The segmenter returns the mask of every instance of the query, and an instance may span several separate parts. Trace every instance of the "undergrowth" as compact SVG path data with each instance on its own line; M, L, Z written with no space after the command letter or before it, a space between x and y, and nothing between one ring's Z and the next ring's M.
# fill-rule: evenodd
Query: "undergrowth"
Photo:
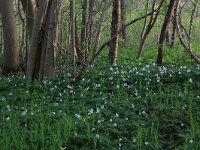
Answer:
M84 77L79 81L74 81L68 73L66 77L58 78L52 81L47 81L30 83L22 75L14 76L8 78L0 77L0 139L0 143L1 149L86 149L200 149L200 131L200 107L199 103L200 99L200 66L177 66L169 65L166 67L158 67L154 65L146 65L129 63L128 65L121 65L110 67L102 67L88 68L85 72Z

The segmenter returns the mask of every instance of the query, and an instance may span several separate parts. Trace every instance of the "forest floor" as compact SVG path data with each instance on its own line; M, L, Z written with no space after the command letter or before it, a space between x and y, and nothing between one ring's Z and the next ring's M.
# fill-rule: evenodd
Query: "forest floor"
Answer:
M120 65L113 67L106 67L88 68L85 72L84 76L79 82L70 80L70 74L56 79L52 81L36 82L32 85L23 75L13 76L8 78L0 77L0 145L1 149L64 149L134 149L200 149L200 66L195 65L183 66L177 66L169 65L166 67L158 67L152 64L148 65L130 63L127 65Z

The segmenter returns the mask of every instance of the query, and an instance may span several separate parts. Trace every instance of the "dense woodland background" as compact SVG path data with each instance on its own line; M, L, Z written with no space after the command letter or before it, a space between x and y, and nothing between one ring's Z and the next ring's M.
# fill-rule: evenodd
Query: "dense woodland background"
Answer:
M0 0L0 107L0 139L0 146L4 149L137 149L200 149L200 119L199 115L200 85L200 25L199 0Z

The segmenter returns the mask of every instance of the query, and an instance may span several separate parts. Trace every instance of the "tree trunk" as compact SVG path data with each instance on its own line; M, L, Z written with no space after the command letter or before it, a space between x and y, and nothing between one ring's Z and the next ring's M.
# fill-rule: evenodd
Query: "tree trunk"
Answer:
M70 0L70 10L71 26L71 46L73 57L73 77L77 76L76 75L75 73L76 59L75 60L76 53L76 46L78 46L78 38L76 26L75 11L75 0Z
M87 50L88 52L87 47L87 27L88 29L87 24L87 12L88 4L88 0L83 0L82 7L82 22L81 37L81 47L83 54L83 58L80 58L83 60L79 60L85 62L86 56Z
M168 27L166 34L166 44L169 48L170 46L170 41L171 43L170 35L170 31Z
M120 26L120 0L114 0L113 3L112 17L111 28L111 37L112 37L117 34L118 31ZM110 47L108 56L109 62L110 64L115 65L116 65L117 60L118 44L118 34L110 43Z
M161 65L163 64L164 48L164 43L166 36L167 31L170 21L170 20L172 16L173 11L176 1L177 0L171 0L169 5L168 8L164 21L161 31L158 45L158 51L157 62L156 60L157 65Z
M27 68L26 73L27 77L29 80L33 80L35 79L37 75L36 74L37 71L36 70L37 62L40 60L38 56L39 51L38 53L39 43L37 42L42 42L38 39L40 39L43 23L44 19L44 15L45 9L47 2L47 0L41 0L43 1L38 1L37 6L37 10L35 19L33 27L33 34L31 40L30 46L30 50L28 55Z
M173 20L172 19L173 24L173 28L172 32L171 41L170 47L172 48L174 45L174 41L175 43L176 36L177 22L176 23L177 19L177 14L179 2L179 0L177 0L175 6L174 7Z
M111 3L110 4L110 0L106 0L105 5L102 11L99 21L98 28L97 26L97 31L94 44L93 53L93 57L95 55L98 49L101 37L101 33L102 31L103 25L105 18L106 13L108 8L109 8Z
M147 37L151 31L155 24L159 15L160 11L160 10L162 7L165 0L162 0L159 4L156 11L155 10L156 8L156 0L154 0L151 5L151 11L154 12L154 10L156 12L151 14L149 20L147 15L145 18L145 19L142 31L141 33L139 46L138 51L137 59L139 58L143 50L145 42L147 38ZM149 10L150 0L148 0L146 4L146 15L148 14Z
M42 53L40 62L39 77L40 80L51 79L54 77L55 73L55 57L57 46L57 37L58 31L57 33L58 18L60 10L60 6L61 4L60 0L55 0L53 1L49 1L48 4L47 10L45 16L45 23L43 37L42 42L43 40L43 44L41 45L42 49Z
M26 26L29 37L30 42L31 40L32 33L34 21L35 9L35 5L34 0L21 0L22 5L23 9L24 12L26 17L27 17L26 22Z
M38 6L35 20L33 28L33 33L31 41L31 46L28 59L27 71L27 75L28 79L32 80L37 79L41 80L52 79L54 76L54 54L55 50L57 47L56 43L57 39L57 24L60 6L60 0L49 1L47 0L41 0L43 1L38 1L37 7Z
M3 37L4 39L3 62L4 70L3 72L6 74L8 73L17 67L18 67L19 63L19 55L17 50L18 50L17 32L16 29L16 18L15 18L13 2L10 0L0 0L0 11L2 15Z
M0 31L0 54L2 54L3 50L3 34L1 29Z
M126 0L121 0L121 25L123 29L122 32L122 39L125 40L126 43L128 38L127 33L127 28L125 27L126 25Z
M88 50L90 51L92 48L93 35L94 31L94 21L95 13L94 15L95 11L95 1L97 0L89 0L89 12L88 27Z

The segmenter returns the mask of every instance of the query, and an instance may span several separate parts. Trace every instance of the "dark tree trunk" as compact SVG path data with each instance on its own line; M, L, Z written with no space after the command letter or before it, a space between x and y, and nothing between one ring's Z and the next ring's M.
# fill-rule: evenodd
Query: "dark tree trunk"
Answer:
M127 28L125 27L126 25L126 0L121 0L121 24L123 29L122 32L122 39L126 40L124 41L126 42L128 37L127 34Z
M161 65L163 64L164 48L164 43L166 36L167 31L170 21L170 20L172 16L173 11L176 1L177 0L171 0L169 6L168 4L168 8L164 21L161 31L158 45L158 51L157 62L156 60L157 65Z
M1 30L0 33L0 55L3 51L3 35Z
M173 21L172 19L173 24L173 28L171 38L171 42L170 46L171 48L175 45L174 44L176 37L177 21L177 14L179 2L179 0L177 0L175 6L173 16Z
M88 49L91 50L92 48L93 35L94 31L94 21L95 13L94 15L95 11L95 0L89 0L89 12L88 27Z
M170 46L170 40L171 42L170 35L170 31L168 27L166 34L166 45L169 46Z
M86 58L86 54L88 50L87 49L87 27L88 29L87 24L87 12L88 4L88 0L83 0L82 9L83 10L82 13L82 21L81 36L81 47L83 50L82 49L83 53L83 59L82 57L80 61L83 61L84 62Z
M120 0L114 0L113 3L112 17L111 28L111 37L112 37L117 34L118 31L120 26ZM116 65L117 58L118 46L118 34L110 43L110 47L108 56L109 62L110 64L115 65Z

